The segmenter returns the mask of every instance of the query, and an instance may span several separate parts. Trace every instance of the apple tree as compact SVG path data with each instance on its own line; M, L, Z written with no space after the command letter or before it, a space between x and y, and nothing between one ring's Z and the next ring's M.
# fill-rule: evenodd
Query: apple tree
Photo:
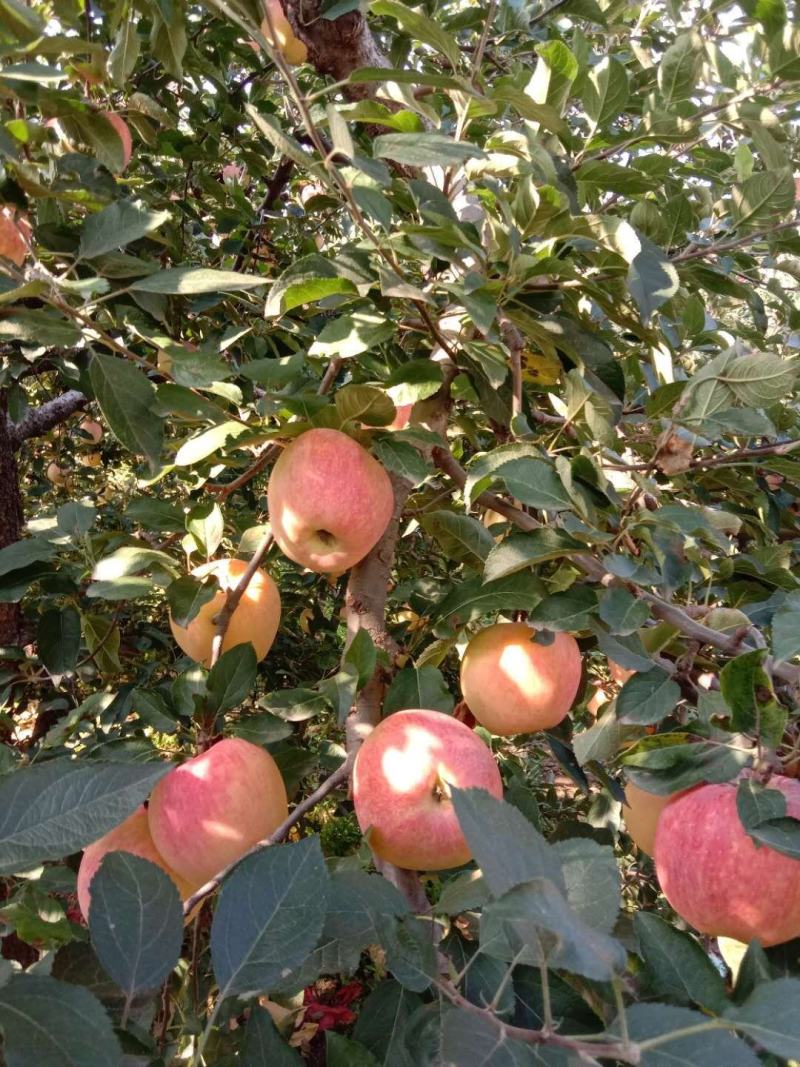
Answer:
M0 0L0 1038L7 1067L164 1067L169 1064L311 1067L568 1067L580 1063L749 1067L800 1061L800 578L799 348L800 34L795 0L654 1L390 0Z

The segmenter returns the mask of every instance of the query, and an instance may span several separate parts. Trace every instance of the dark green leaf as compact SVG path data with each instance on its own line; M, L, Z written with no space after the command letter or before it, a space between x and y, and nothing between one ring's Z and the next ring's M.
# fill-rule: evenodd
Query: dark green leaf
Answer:
M453 710L454 699L440 670L431 666L424 666L419 668L404 668L395 675L384 699L384 716L403 709L425 709L436 710L448 713Z
M756 650L740 655L725 665L720 672L720 689L727 704L731 709L731 729L741 732L759 732L769 743L778 744L788 719L786 712L776 700L770 676L763 667L766 650Z
M648 725L660 722L675 709L681 697L680 687L662 668L654 667L645 673L636 673L625 682L616 700L616 713L619 721L627 724Z
M153 469L158 465L163 439L163 422L154 412L155 389L141 370L122 359L95 353L90 364L90 377L97 401L110 428L122 445L134 453L144 454Z
M130 1001L136 992L157 989L178 961L183 938L183 911L176 884L162 869L145 859L126 852L114 852L105 856L91 883L92 900L89 924L92 943L99 960Z
M72 607L67 606L61 609L55 608L44 612L40 618L37 630L37 649L43 664L52 675L63 675L73 670L76 664L81 643L81 622L79 613Z
M344 655L343 660L343 666L353 667L357 675L357 687L362 688L367 683L374 673L377 662L377 651L368 629L360 628Z
M163 763L118 763L94 761L77 762L69 758L61 758L15 771L0 778L0 874L9 874L29 869L43 860L60 858L81 849L120 823L138 807L169 768Z
M215 711L222 712L233 708L242 703L251 692L255 684L257 672L257 660L254 647L249 641L235 646L222 654L217 662L209 672L207 680L207 689Z
M190 575L186 575L170 583L167 588L166 593L170 611L173 621L179 626L186 627L204 605L212 601L219 591L218 583L213 579L201 581Z
M626 636L641 628L647 620L650 613L647 603L635 597L627 590L619 586L615 586L605 591L600 599L599 610L600 617L614 634Z
M724 1011L728 1003L723 978L704 950L692 936L671 926L659 916L649 912L638 912L634 918L634 926L639 945L639 952L644 960L649 986L655 996L664 997L683 1005L694 1004L715 1012Z
M171 217L168 211L151 211L142 205L124 199L113 203L98 213L89 216L84 224L81 237L80 254L82 258L90 259L126 245L143 237L148 233L162 225Z
M251 1009L245 1032L244 1044L240 1056L240 1067L263 1067L267 1064L271 1067L303 1067L303 1061L297 1051L291 1047L279 1034L267 1009L256 1003Z
M585 546L564 532L552 527L545 527L530 532L514 534L503 539L500 543L493 547L486 561L484 572L484 580L488 582L506 577L532 565L552 559L560 559L574 552L585 551Z
M531 622L539 623L549 629L559 631L573 631L587 628L590 624L591 614L597 607L596 593L587 586L577 585L562 593L557 593L542 600L531 612L529 617Z
M210 293L218 293L257 288L268 284L268 279L230 271L188 267L176 267L157 272L137 280L130 286L131 290L144 293L196 295Z
M373 142L373 154L375 158L390 159L396 162L414 167L439 166L462 163L466 160L484 158L486 153L479 147L468 142L456 141L444 135L430 132L408 133L385 134L377 137Z
M727 1014L733 1021L735 1026L762 1047L782 1058L793 1060L800 1058L800 1013L796 1010L800 999L800 982L797 978L784 977L771 982L764 982L758 985L741 1007L731 1009Z

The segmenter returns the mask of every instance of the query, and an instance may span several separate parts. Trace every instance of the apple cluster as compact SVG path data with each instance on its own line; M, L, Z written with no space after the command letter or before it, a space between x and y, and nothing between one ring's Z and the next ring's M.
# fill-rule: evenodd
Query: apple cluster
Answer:
M654 855L657 875L668 902L700 932L771 945L800 935L800 861L752 842L738 816L735 784L703 785L668 797L657 796L628 781L623 809L628 832L642 851ZM441 870L466 864L472 857L452 805L452 789L481 788L500 799L504 786L492 752L477 733L460 720L433 710L407 709L384 718L362 742L354 766L352 788L356 818L376 856L406 870ZM260 747L236 738L221 741L168 773L155 788L148 804L85 851L78 878L80 909L88 915L91 880L106 852L123 849L154 861L170 875L184 899L274 831L287 818L287 794L275 760ZM288 558L317 573L340 574L360 562L377 543L394 517L394 492L387 470L357 442L338 430L319 428L304 432L287 446L273 467L268 487L269 518L276 543ZM494 735L507 736L552 729L566 717L580 688L583 661L575 638L563 631L543 637L526 624L503 622L485 627L471 638L462 657L460 681L464 699L477 723ZM280 622L281 597L270 575L257 569L230 619L222 650L250 641L261 660L272 646ZM247 567L241 560L215 560L194 571L197 577L215 576L220 589L185 628L170 620L177 644L194 659L210 666L216 616ZM776 776L768 785L785 795L788 815L800 818L800 782ZM631 674L612 664L612 679L623 684Z

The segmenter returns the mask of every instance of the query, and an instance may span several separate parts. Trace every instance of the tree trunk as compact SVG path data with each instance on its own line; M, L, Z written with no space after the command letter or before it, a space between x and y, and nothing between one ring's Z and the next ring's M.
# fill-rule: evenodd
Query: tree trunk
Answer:
M23 522L23 512L19 486L19 475L9 428L7 409L7 391L0 388L0 549L12 544L20 539ZM21 639L21 612L18 604L0 603L0 647L18 644Z

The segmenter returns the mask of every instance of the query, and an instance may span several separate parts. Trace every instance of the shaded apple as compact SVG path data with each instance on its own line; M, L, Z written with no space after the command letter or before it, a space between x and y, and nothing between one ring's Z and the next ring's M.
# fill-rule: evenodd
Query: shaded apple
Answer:
M566 716L576 696L581 680L582 661L577 643L571 635L556 632L550 645L535 641L535 631L523 623L498 623L479 632L469 642L461 664L461 688L465 700L478 722L495 734L508 735L538 731L555 726Z
M399 867L415 870L439 870L459 866L469 861L472 855L458 823L449 788L483 788L498 799L502 797L502 779L490 749L468 726L449 715L432 710L414 709L395 713L380 722L359 748L353 775L353 796L357 819L375 854Z
M625 788L625 801L622 808L622 814L628 834L639 848L648 855L653 856L657 826L662 811L676 794L662 796L649 792L638 786L633 781L627 781Z
M747 942L757 938L765 948L800 936L800 861L763 845L757 846L741 825L736 804L737 787L735 783L703 785L676 797L662 810L655 839L655 864L660 885L671 906L688 923L700 932ZM768 782L770 788L781 790L786 799L788 816L800 819L800 782L778 775Z
M270 19L264 18L261 25L261 31L268 42L279 49L287 63L294 66L305 63L308 56L307 46L295 34L287 18L280 0L265 0ZM270 29L270 20L274 34L274 40Z
M222 643L222 653L240 644L248 642L252 644L259 662L266 656L274 641L280 621L281 603L277 586L267 572L260 568L255 572L231 618ZM225 604L227 592L236 586L247 569L247 562L235 559L222 559L209 562L192 571L194 578L203 579L214 574L221 588L211 601L203 605L187 627L179 626L170 616L170 626L176 642L185 653L206 666L210 665L213 641L216 631L214 619Z
M150 861L161 868L173 880L184 902L201 883L193 883L183 878L170 867L161 855L153 842L149 827L147 809L142 805L124 821L85 849L80 863L77 880L77 893L80 910L84 918L88 921L91 898L91 883L104 857L110 852L126 852Z
M352 567L367 555L383 534L393 514L394 495L388 474L378 461L357 442L338 430L319 428L305 432L286 447L274 465L268 487L269 516L275 540L286 555L303 566L320 573L340 573Z
M259 746L238 738L229 738L219 742L203 753L178 766L158 782L151 796L148 812L150 830L157 849L180 875L199 886L238 859L254 845L271 834L287 818L288 808L285 786L277 765L271 755Z

